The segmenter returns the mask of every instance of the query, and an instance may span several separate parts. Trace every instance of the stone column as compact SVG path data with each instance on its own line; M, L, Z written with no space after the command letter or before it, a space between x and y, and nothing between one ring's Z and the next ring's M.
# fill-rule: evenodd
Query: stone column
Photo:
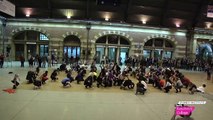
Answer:
M195 52L193 52L194 40L194 29L191 29L187 31L186 36L186 40L187 38L186 43L186 57L190 59L191 60L193 60L195 57Z
M117 52L116 61L115 62L119 64L121 63L119 63L120 53L120 47L117 47Z

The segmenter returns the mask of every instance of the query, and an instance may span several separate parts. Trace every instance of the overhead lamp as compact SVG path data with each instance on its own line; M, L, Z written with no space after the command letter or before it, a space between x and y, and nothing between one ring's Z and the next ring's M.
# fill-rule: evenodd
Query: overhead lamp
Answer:
M142 20L142 23L145 24L146 24L146 20Z
M67 15L67 19L70 19L72 17L69 15Z
M105 17L105 21L109 21L109 18L107 17Z
M211 24L212 25L209 21L208 23L207 21L206 26L208 29L211 28Z
M30 14L26 14L26 17L30 17Z
M180 27L180 24L176 23L176 27Z

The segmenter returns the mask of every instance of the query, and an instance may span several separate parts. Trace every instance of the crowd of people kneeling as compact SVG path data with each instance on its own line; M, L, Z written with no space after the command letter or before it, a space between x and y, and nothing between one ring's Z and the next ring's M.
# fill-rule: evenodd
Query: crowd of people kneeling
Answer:
M101 87L106 87L119 86L121 90L122 89L134 89L135 85L135 83L131 80L129 76L135 77L138 81L136 84L136 94L140 93L144 94L147 90L147 84L149 84L153 85L153 87L163 90L167 93L174 87L176 91L176 93L181 92L181 89L185 87L185 88L189 88L189 92L192 94L195 92L202 92L204 93L206 85L204 83L202 86L198 87L181 73L177 70L170 68L160 68L162 67L154 68L153 66L149 66L148 71L145 66L141 66L137 68L134 70L129 66L128 65L123 69L125 70L121 70L120 66L115 63L114 64L110 64L100 65L101 69L100 73L98 75L97 71L97 67L93 63L90 67L90 70L87 76L86 73L88 68L84 65L79 65L77 64L71 67L71 69L67 69L66 64L62 64L58 69L53 70L53 71L50 76L51 81L55 81L59 79L57 77L60 72L64 72L66 73L66 77L60 81L64 88L65 87L71 87L71 83L76 80L78 85L79 84L84 81L84 84L85 88L89 88L93 87L95 83L98 88ZM40 70L37 66L36 71L28 71L26 78L28 81L28 83L34 83L32 84L36 87L33 88L39 88L44 84L45 84L48 79L48 71L46 71L38 77ZM74 77L72 73L75 71L78 74Z

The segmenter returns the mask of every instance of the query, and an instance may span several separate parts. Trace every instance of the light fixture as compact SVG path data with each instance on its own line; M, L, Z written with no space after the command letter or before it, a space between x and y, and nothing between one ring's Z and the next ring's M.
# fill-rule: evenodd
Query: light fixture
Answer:
M70 19L72 17L69 15L67 15L67 19Z
M142 20L142 23L145 24L146 24L146 20Z
M176 27L180 27L180 24L176 23Z
M109 21L109 18L107 17L105 17L105 21Z
M211 28L212 23L208 22L206 22L206 26L208 29Z
M30 17L30 14L26 14L26 17Z

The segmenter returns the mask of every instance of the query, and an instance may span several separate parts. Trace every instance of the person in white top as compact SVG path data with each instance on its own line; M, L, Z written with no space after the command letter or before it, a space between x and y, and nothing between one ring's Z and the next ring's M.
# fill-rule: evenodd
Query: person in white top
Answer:
M197 88L196 92L200 92L204 93L205 91L205 89L206 85L204 83L203 85Z
M190 89L189 90L190 94L194 94L194 92L198 92L205 93L205 89L206 85L204 83L202 86L198 87L194 84L192 84Z
M182 89L183 85L180 79L179 78L175 78L175 80L174 84L175 82L174 86L176 90L176 93L181 92L181 87Z
M146 82L142 80L141 83L142 84L144 85L144 89L147 90L147 86Z
M165 89L165 93L167 93L171 90L169 89L172 89L172 84L170 80L170 79L167 78L166 81L164 88Z

